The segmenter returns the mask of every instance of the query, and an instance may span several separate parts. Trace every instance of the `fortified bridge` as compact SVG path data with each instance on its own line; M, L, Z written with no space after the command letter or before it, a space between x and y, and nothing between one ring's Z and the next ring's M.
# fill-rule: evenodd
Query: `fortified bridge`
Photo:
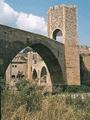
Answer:
M52 81L56 82L59 81L61 83L65 81L65 71L64 73L65 65L65 61L64 50L64 46L63 44L58 42L54 40L52 40L48 38L47 37L32 33L9 27L1 25L0 26L0 62L1 60L0 67L0 76L5 74L5 72L9 64L16 55L27 46L32 47L33 50L35 51L42 57L46 64L49 70L51 77Z
M0 76L4 76L5 74L5 72L9 64L16 55L22 50L28 46L30 47L40 55L43 59L47 66L50 73L50 76L53 84L61 84L76 85L80 85L80 73L79 54L77 42L77 30L76 11L76 7L74 6L58 5L60 6L56 6L49 9L48 14L48 37L47 37L29 32L17 29L2 25L0 25ZM63 43L58 42L55 40L58 35L62 38L63 38Z

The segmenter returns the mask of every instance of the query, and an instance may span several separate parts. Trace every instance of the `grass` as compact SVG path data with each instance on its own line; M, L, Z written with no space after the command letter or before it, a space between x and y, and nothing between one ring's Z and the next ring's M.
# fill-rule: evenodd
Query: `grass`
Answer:
M61 93L57 90L56 93L58 94L52 94L54 95L48 94L46 96L42 95L40 90L39 89L36 85L36 84L29 83L29 82L24 80L18 87L18 91L17 92L13 92L9 90L5 89L3 90L2 95L2 116L2 120L90 120L90 92L86 92L90 90L90 88L88 87L82 87L74 86L76 87L70 86L65 86L65 87ZM29 109L27 110L26 108L28 107ZM85 94L84 92L85 90Z
M84 98L82 100L82 94L75 94L75 96L72 94L64 94L66 93L59 95L52 95L44 97L42 101L42 109L39 111L37 111L27 112L25 108L26 108L26 105L22 105L16 109L15 110L15 111L10 110L9 108L8 113L12 114L4 120L90 120L90 94L83 94Z

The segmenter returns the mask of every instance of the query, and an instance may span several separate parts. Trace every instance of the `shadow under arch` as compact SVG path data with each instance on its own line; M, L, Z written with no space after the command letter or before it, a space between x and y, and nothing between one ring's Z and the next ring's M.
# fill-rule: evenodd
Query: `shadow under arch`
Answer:
M58 85L63 84L64 84L63 74L59 63L57 59L51 51L50 49L45 46L41 44L35 44L31 45L32 49L36 51L43 59L46 64L48 69L50 73L51 80L53 85L55 85L60 84Z
M6 70L9 64L16 55L22 50L26 47L28 46L30 47L36 52L40 55L46 64L49 71L52 83L52 85L59 85L57 84L61 85L65 83L63 82L65 82L63 78L63 74L59 63L57 59L50 49L48 47L41 43L36 43L38 42L34 43L31 44L31 43L26 44L22 42L18 41L14 41L12 44L8 43L9 45L9 46L6 56L5 66L5 70ZM4 73L5 75L5 72Z

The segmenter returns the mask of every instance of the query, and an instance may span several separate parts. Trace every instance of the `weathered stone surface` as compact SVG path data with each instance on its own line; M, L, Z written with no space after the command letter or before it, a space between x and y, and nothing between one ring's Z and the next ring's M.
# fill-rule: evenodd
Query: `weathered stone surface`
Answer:
M0 68L0 75L4 75L7 67L16 54L20 52L23 49L28 46L32 47L35 51L39 53L40 55L44 60L47 66L50 73L51 79L54 84L65 84L65 76L64 72L65 66L64 47L65 46L61 43L56 42L58 41L51 40L48 38L47 37L32 33L28 32L13 28L1 25L0 26L0 58L3 59L3 63Z
M80 73L79 56L79 51L77 45L77 29L76 8L75 6L71 6L61 5L62 6L57 6L49 9L48 14L49 18L48 16L48 36L53 39L53 34L56 29L60 29L58 30L62 31L64 47L65 47L65 63L66 69L65 67L66 74L66 78L68 86L69 85L80 85Z
M36 52L40 54L40 55L44 60L48 68L51 77L52 83L57 84L79 85L80 85L80 72L83 66L82 64L81 66L81 59L79 59L79 55L81 55L80 51L79 53L79 48L77 42L77 22L76 7L74 6L58 5L60 6L51 7L48 12L48 39L47 37L32 33L9 27L1 25L0 26L0 76L4 75L7 67L10 62L17 53L18 53L23 49L28 46L32 47ZM57 29L61 31L62 33L63 42L61 43L54 40L54 33ZM88 68L90 64L90 57L85 55L86 56L83 56L86 67ZM85 51L86 52L87 52L86 48ZM87 78L90 79L90 77Z

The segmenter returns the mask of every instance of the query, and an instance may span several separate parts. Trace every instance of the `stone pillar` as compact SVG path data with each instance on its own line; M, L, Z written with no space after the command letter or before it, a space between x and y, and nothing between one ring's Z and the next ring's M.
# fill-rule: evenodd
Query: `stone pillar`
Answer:
M30 80L32 80L32 57L33 57L31 52L28 52L28 56L27 67L27 78Z

